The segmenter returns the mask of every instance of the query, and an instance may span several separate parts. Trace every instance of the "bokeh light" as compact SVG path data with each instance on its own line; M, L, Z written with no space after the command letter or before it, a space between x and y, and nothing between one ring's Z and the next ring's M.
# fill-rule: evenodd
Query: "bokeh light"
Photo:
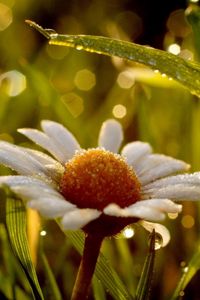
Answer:
M26 77L20 72L16 70L12 70L4 73L0 75L0 88L3 87L3 88L9 96L13 97L18 95L23 92L26 87Z
M167 49L167 51L173 54L178 55L179 54L181 50L180 45L179 45L175 43L174 43L170 45L169 45Z
M96 79L95 74L90 71L91 70L85 69L83 69L77 72L75 77L74 82L77 88L83 91L88 91L94 87L96 83Z
M134 228L128 227L126 227L122 232L123 236L128 239L133 237L135 233L133 229Z
M116 118L120 119L125 117L127 113L127 110L125 106L120 104L118 104L114 106L112 112L115 118Z
M2 31L6 29L12 22L13 21L12 10L7 6L2 3L0 3L0 31Z
M190 215L184 215L182 218L181 222L183 227L189 229L193 227L195 223L195 222L194 218Z
M117 80L118 85L122 88L124 89L128 89L132 87L133 86L135 82L135 79L132 74L132 77L131 74L129 71L124 71L120 73L119 74Z
M72 115L73 117L77 117L83 112L84 108L84 102L82 98L78 95L75 93L71 92L66 94L61 97L62 102L64 103L68 110Z

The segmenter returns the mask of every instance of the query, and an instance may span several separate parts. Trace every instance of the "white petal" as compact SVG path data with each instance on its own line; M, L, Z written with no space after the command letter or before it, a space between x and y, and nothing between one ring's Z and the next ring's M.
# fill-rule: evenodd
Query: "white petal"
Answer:
M80 146L74 136L62 125L56 122L51 121L47 120L44 120L41 122L42 128L44 131L52 140L62 151L65 158L65 162L70 159L72 158L75 153L75 151L80 149Z
M45 173L52 179L56 181L54 182L59 182L60 179L65 170L62 164L48 155L40 151L35 150L27 148L22 148L23 150L24 151L30 155L36 160L40 162L43 166L45 170Z
M61 221L61 226L62 224L63 229L68 230L76 230L82 228L87 224L93 220L97 219L101 214L101 212L95 209L78 209L78 208L65 214Z
M53 140L48 136L44 133L38 130L34 129L22 128L24 129L18 129L18 133L19 132L27 137L39 145L43 148L50 152L55 158L63 164L66 162L64 152L63 154L62 149L60 149L59 145L55 144Z
M143 192L142 197L143 199L150 198L166 198L174 200L200 200L200 186L193 186L185 184L176 184L174 185L168 186L161 188L156 188L149 190L145 190L147 191Z
M9 186L16 194L23 198L27 200L34 199L36 199L41 196L48 196L49 198L52 196L56 196L64 201L64 197L51 185L39 179L26 176L0 176L0 185L4 184Z
M164 226L160 224L148 222L146 221L140 221L140 223L147 231L152 232L154 229L155 231L155 232L159 234L162 238L162 240L160 246L163 247L164 247L169 243L170 239L170 234L167 228Z
M112 152L117 153L123 139L123 133L122 128L120 123L113 119L109 119L111 120L108 120L103 123L101 128L100 131L98 142L99 147L102 147Z
M184 174L172 176L166 177L155 181L143 187L143 190L150 190L156 188L160 188L178 184L188 185L195 186L199 186L200 184L200 172L195 172L197 173L189 174Z
M140 162L140 160L144 158L144 157L152 152L152 150L151 146L147 143L146 143L138 141L127 144L123 148L121 154L126 157L127 161L129 165L134 167L135 166Z
M0 163L1 163L7 166L21 174L26 175L41 175L45 176L46 171L44 166L38 161L33 157L25 151L22 149L24 148L5 142L0 141Z
M131 209L133 207L142 206L154 208L161 212L168 213L180 213L182 210L182 205L177 204L172 201L168 199L163 199L164 198L160 199L152 199L139 201L132 205L127 208Z
M73 209L75 209L75 205L73 205L67 201L61 199L55 196L48 197L40 196L42 197L38 197L37 200L32 200L27 203L27 206L38 211L41 215L47 218L54 218L61 217L68 212Z
M58 161L54 159L50 156L45 153L44 153L40 151L28 148L20 147L22 149L33 157L41 163L45 165L48 164L58 164Z
M109 204L106 208L105 207L103 212L107 215L109 215L119 217L134 217L142 219L146 219L150 221L160 221L164 219L165 218L165 214L153 207L144 206L140 205L124 208L120 208L117 204L111 203L113 204Z
M180 160L174 159L170 157L163 155L156 154L152 154L147 156L139 167L139 169L136 168L136 172L139 178L140 182L144 185L156 180L162 177L165 177L171 174L173 174L177 172L187 171L188 170L190 166L184 162Z

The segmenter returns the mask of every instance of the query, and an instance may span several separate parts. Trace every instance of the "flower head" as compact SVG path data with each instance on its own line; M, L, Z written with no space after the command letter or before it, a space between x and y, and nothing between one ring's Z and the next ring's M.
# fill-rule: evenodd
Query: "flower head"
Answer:
M104 236L115 234L128 224L141 220L157 222L163 220L166 213L180 213L182 205L174 203L178 200L200 200L200 173L174 175L188 171L189 165L182 161L161 154L152 154L150 144L138 141L127 144L122 148L121 155L117 153L123 139L123 132L120 124L114 120L108 120L102 124L99 137L98 148L83 150L70 132L60 124L46 120L41 123L43 131L32 129L19 129L20 132L49 152L51 156L38 151L13 145L6 142L0 141L0 162L16 171L21 175L0 176L0 184L7 184L12 190L26 201L28 206L39 211L44 216L50 218L59 218L63 229L82 229L89 233L93 232Z

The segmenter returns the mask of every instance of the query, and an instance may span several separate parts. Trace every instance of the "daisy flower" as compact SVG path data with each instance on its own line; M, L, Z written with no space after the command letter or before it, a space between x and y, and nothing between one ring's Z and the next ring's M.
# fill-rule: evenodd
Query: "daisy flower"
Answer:
M19 196L26 201L28 207L35 209L44 217L58 219L64 230L72 230L83 229L89 242L85 243L85 253L90 250L93 239L92 251L97 250L96 257L104 237L116 234L129 224L141 220L155 222L162 221L167 213L180 213L182 206L175 201L200 199L200 173L173 175L188 171L189 165L183 161L159 154L153 154L151 146L147 143L136 141L126 145L122 148L121 155L117 154L123 140L123 132L120 124L116 121L111 119L104 122L101 128L98 141L98 147L86 150L82 149L73 135L59 123L47 120L41 122L42 131L25 128L17 130L46 150L49 154L0 141L0 162L14 170L20 175L0 176L0 184L6 184ZM88 286L95 266L95 261L88 277L88 284L84 274L84 284ZM73 299L84 299L76 292L81 288L75 288ZM143 223L144 227L152 230L153 224ZM79 275L75 286L80 287L81 279Z

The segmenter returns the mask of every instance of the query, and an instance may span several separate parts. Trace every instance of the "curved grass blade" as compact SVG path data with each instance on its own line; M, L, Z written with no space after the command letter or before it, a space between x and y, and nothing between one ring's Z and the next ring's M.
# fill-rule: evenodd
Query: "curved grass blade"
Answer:
M143 269L141 277L137 288L136 295L136 300L147 300L149 299L152 281L153 275L154 266L155 258L155 231L153 231L150 236L151 236L150 244L149 248L149 252L146 258Z
M190 90L191 93L200 97L200 64L186 60L173 54L146 46L139 45L134 43L99 36L83 35L67 35L57 34L56 32L49 29L44 29L34 22L27 20L26 22L45 36L49 40L49 44L64 46L75 48L78 50L82 50L110 56L115 56L140 63L150 67L156 69L177 81Z
M9 195L6 200L6 226L7 232L13 253L14 253L25 273L27 279L31 287L34 299L39 300L44 300L40 286L37 277L35 269L31 260L28 243L26 229L26 212L22 201L14 196Z
M105 289L109 291L113 298L117 300L133 300L133 298L129 293L117 274L112 268L109 264L109 263L103 255L104 254L100 254L96 267L95 274L98 279L99 279L105 288ZM72 243L74 247L78 250L79 253L82 253L84 244L84 238L83 233L82 235L80 231L67 231L66 234L69 239Z
M200 242L198 248L198 249L193 256L190 261L188 265L183 268L183 272L181 277L178 283L174 293L170 300L177 300L179 299L181 294L184 290L195 275L200 268Z

